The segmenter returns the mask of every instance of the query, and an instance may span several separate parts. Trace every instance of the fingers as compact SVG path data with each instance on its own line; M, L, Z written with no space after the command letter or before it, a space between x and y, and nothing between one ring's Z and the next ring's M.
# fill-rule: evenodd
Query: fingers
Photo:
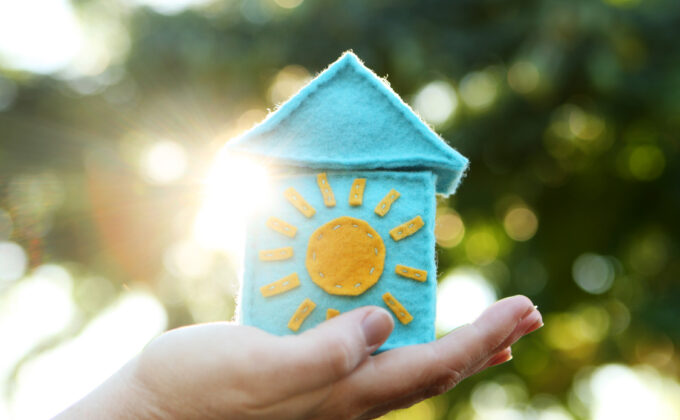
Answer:
M291 374L285 381L296 381L298 389L311 389L338 381L349 374L385 342L394 328L393 319L387 311L378 307L370 306L357 309L333 318L298 336L289 336L281 339L286 350L281 352L286 355L284 362Z
M507 355L494 359L495 354L502 352L525 333L533 328L537 328L542 321L540 315L528 298L521 296L515 296L498 302L491 306L474 322L456 330L436 342L422 345L404 347L386 352L371 358L341 384L345 390L351 389L353 394L359 396L358 405L362 407L391 406L398 405L399 401L407 399L412 402L414 395L419 399L445 392L481 367L490 363L500 362Z
M434 343L437 355L441 357L445 364L463 376L461 380L476 367L494 354L513 343L531 328L537 328L538 323L542 324L541 316L529 299L523 296L514 296L502 300L491 306L476 320L472 323L456 330Z

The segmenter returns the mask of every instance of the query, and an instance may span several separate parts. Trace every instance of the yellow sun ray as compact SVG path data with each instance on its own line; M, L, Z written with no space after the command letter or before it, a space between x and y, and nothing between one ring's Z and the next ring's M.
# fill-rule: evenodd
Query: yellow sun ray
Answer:
M267 220L266 225L273 230L291 238L295 237L297 230L297 228L290 224L280 219L273 217L271 217Z
M259 251L259 259L262 261L277 261L284 260L292 258L293 254L293 247L283 247L279 248Z
M335 309L329 308L328 308L326 312L326 320L328 320L337 316L340 314L340 311Z
M424 226L424 222L419 214L418 216L396 227L389 232L391 237L396 241L398 241L416 233L418 230Z
M291 318L288 323L288 328L294 331L298 331L304 321L310 314L317 305L307 297L300 305L295 312Z
M350 192L349 198L349 202L350 206L361 206L363 201L363 196L366 183L366 178L356 178L353 182Z
M405 325L410 323L413 319L412 315L404 308L402 304L398 301L387 291L382 297L384 301L389 308L395 315L401 323Z
M427 279L427 271L414 268L406 266L399 264L397 264L395 269L396 274L411 279L421 282L425 282Z
M314 208L303 198L301 194L296 191L293 187L289 187L284 193L285 198L298 210L305 216L310 219L316 212Z
M382 217L386 215L390 209L392 204L400 197L400 193L393 189L391 189L388 193L378 204L375 209L375 213Z
M300 286L299 278L296 272L276 281L261 287L260 291L263 297L269 297L281 294L288 291L296 288Z
M326 207L334 207L336 203L333 191L328 181L326 173L321 173L317 175L317 183L319 187L323 197Z

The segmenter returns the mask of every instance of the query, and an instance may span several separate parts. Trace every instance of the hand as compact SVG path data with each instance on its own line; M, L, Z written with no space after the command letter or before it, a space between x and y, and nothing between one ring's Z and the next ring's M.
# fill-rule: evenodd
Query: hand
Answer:
M152 341L142 353L91 394L62 414L60 418L152 418L175 419L203 418L230 419L354 419L373 418L394 409L408 406L424 399L447 391L467 377L511 358L510 346L522 336L542 326L541 315L526 297L516 296L499 301L490 307L474 322L457 329L435 342L399 348L376 355L371 355L388 337L394 326L392 316L380 307L365 307L343 314L299 335L278 337L254 328L223 323L204 324L172 330Z

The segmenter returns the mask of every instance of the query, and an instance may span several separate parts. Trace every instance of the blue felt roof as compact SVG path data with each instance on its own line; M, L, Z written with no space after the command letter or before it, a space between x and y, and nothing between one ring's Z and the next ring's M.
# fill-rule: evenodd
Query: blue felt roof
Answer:
M268 162L317 169L425 169L433 171L437 175L436 192L449 195L454 192L468 165L468 160L448 145L417 116L384 81L363 65L355 54L346 52L317 77L255 127L227 144L227 148L233 151L255 156Z

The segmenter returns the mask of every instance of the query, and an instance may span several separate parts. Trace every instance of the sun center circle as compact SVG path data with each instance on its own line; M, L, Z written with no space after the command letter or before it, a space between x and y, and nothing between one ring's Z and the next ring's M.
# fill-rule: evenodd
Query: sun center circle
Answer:
M385 247L381 237L367 222L353 217L344 216L335 219L319 227L311 236L308 243L306 261L306 268L314 283L330 294L337 295L360 295L370 288L379 280L384 267Z

